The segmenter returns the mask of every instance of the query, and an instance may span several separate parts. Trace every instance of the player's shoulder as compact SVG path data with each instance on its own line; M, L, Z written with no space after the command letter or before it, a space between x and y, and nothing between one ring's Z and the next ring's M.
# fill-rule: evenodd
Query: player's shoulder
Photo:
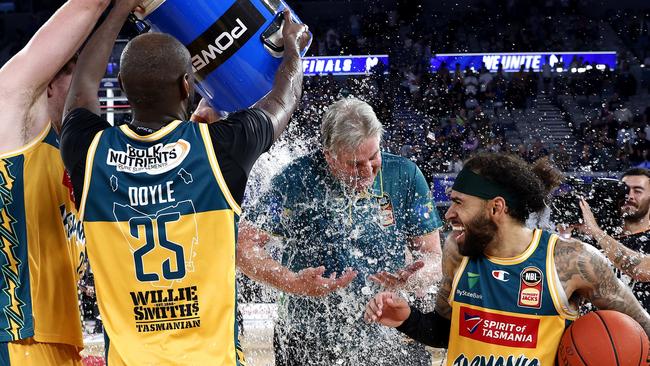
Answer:
M452 235L448 235L443 245L443 270L446 275L453 276L460 265L460 264L465 257L459 252L458 245Z
M604 262L605 258L601 252L596 248L576 239L559 238L554 249L554 261L557 268L560 273L571 269L580 263L585 263Z
M232 123L243 123L247 122L260 123L260 122L265 123L265 122L271 124L270 118L268 116L263 110L256 108L246 108L248 109L243 109L230 114L224 119Z
M572 238L566 238L558 237L554 250L555 257L562 256L574 256L582 254L599 254L599 251L595 248L579 240Z
M417 170L417 166L416 163L404 157L396 155L386 152L381 152L382 160L382 170L385 172L402 175L414 176Z
M309 179L318 179L314 177L320 177L322 169L321 163L325 163L317 156L317 152L312 152L294 159L281 168L272 178L274 185L283 185L285 189L295 189L300 186L303 186L302 182Z

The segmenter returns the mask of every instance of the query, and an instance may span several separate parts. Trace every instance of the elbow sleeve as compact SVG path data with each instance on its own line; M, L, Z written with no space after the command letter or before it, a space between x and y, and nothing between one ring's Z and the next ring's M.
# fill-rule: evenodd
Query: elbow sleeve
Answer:
M410 317L405 320L403 324L396 328L399 331L417 341L426 345L438 348L447 348L448 346L451 321L442 316L434 311L429 313L424 314L412 306Z

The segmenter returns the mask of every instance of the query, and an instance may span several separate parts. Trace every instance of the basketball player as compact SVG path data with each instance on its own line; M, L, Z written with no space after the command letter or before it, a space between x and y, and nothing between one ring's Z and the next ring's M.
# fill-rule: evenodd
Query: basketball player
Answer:
M256 159L281 135L298 103L302 87L302 71L299 50L307 39L306 26L293 23L286 11L283 32L285 52L271 92L251 109L231 114L228 118L212 124L189 123L188 105L193 95L191 56L185 47L171 36L158 33L145 34L132 39L123 50L119 80L133 110L133 122L114 128L99 116L97 93L115 39L134 2L130 3L115 7L81 53L66 105L69 112L63 123L62 150L64 161L71 174L74 189L80 196L80 214L88 240L88 257L94 273L99 307L105 329L107 365L244 365L244 359L236 341L235 304L235 242L240 206L249 172Z
M109 0L69 0L38 31L27 45L0 69L0 199L0 289L0 365L81 365L79 352L83 345L77 290L78 273L84 256L83 231L77 219L70 185L59 151L59 136L64 102L75 63L75 53L92 30L97 20L108 4Z
M284 292L275 333L276 366L309 365L394 365L431 366L431 357L422 345L403 342L404 337L396 332L389 332L364 323L360 316L376 283L385 288L414 291L434 284L440 272L440 242L438 230L442 225L425 179L416 165L407 159L382 152L379 146L384 128L369 104L354 98L344 98L329 106L322 119L321 130L322 148L294 161L273 178L270 188L248 213L240 228L237 259L240 270L252 278L270 284ZM276 261L266 249L272 236L282 237L284 246L281 261ZM412 254L419 260L406 264L407 253Z
M396 294L385 292L377 295L366 305L365 320L396 328L419 342L438 347L448 347L447 365L472 365L493 355L495 364L519 364L554 365L558 345L567 323L578 316L577 307L581 299L588 299L600 309L616 310L631 316L650 334L650 318L629 290L615 276L604 257L596 249L578 241L566 241L551 233L525 227L524 223L529 214L543 209L546 196L560 180L560 173L555 171L543 160L532 166L511 155L483 153L469 159L455 181L451 193L452 204L445 216L453 228L443 250L443 279L438 294L434 312L422 314Z
M632 279L633 281L630 285L634 294L646 310L650 309L650 256L646 255L650 252L650 219L649 215L650 203L650 170L643 168L632 168L624 173L621 179L628 187L628 193L626 201L622 208L624 222L622 235L616 238L609 235L599 227L587 202L582 199L581 208L585 225L577 226L578 230L592 237L603 250L614 266Z

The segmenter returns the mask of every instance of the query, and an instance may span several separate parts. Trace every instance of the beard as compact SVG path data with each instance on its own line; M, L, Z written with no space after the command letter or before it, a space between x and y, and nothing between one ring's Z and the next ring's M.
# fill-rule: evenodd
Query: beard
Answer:
M497 225L485 215L480 216L478 215L465 225L465 235L463 243L458 245L460 254L467 257L475 258L483 255L485 249L494 238L496 236L498 229Z
M623 213L623 217L625 221L632 222L637 222L641 220L646 217L650 208L650 199L643 202L639 203L638 208L634 209L634 210L629 212Z

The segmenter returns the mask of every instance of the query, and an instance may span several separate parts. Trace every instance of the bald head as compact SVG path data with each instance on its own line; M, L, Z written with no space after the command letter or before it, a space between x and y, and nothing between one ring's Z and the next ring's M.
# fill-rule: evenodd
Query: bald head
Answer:
M190 54L186 48L175 38L166 34L158 33L146 33L131 40L125 48L121 56L120 78L122 85L131 105L135 108L154 109L171 104L179 104L189 97L183 91L183 81L186 80L192 87L192 80L189 79L192 74Z

